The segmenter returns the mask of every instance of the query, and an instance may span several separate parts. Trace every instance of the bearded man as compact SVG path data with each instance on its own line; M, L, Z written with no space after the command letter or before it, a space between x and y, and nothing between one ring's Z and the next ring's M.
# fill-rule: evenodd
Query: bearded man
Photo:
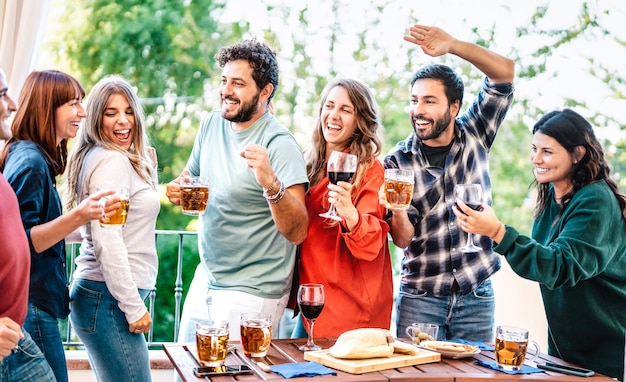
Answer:
M222 109L208 114L201 125L186 167L178 178L168 184L166 194L172 203L180 205L180 178L186 176L201 176L209 180L209 198L205 213L199 217L198 247L201 261L195 273L183 307L178 342L195 342L195 322L201 319L224 320L229 322L231 340L239 340L239 324L241 314L247 312L268 312L273 320L272 336L276 337L280 321L289 298L295 263L296 247L307 236L308 218L303 196L309 183L302 151L291 133L270 113L271 101L278 84L278 66L275 53L265 44L252 39L242 41L221 49L215 57L222 69L219 91Z
M411 205L408 210L388 211L388 219L394 244L404 249L400 290L397 302L397 337L406 337L405 328L416 321L439 324L439 339L459 339L493 342L494 331L495 298L489 277L500 268L499 257L491 251L492 243L487 235L475 239L481 248L478 252L464 253L459 250L466 244L467 236L453 213L455 184L479 183L484 191L484 202L491 204L491 189L488 154L497 132L513 100L514 62L483 47L456 39L440 28L415 24L404 39L421 47L424 53L433 57L451 53L469 62L486 75L482 88L473 103L465 113L459 115L463 99L464 84L453 69L445 65L435 64L419 69L412 78L409 111L413 132L385 157L385 168L411 169L415 174L415 185Z

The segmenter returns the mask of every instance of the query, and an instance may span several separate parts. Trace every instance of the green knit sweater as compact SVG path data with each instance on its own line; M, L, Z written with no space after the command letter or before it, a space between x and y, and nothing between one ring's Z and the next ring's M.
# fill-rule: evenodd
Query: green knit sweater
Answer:
M542 215L534 221L531 238L521 235L513 227L507 227L504 238L493 250L503 255L516 273L520 276L540 283L549 329L549 354L609 376L623 379L624 374L626 330L626 233L620 209L615 196L604 181L597 181L577 191L559 219L559 206L554 200L554 190L550 189L547 206Z

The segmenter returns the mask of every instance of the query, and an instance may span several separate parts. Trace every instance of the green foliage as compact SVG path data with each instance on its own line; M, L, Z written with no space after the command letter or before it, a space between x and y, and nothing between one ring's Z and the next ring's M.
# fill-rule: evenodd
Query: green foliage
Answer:
M251 26L246 22L224 22L222 17L226 3L218 0L143 0L86 0L75 2L57 0L64 8L59 22L66 27L47 43L46 49L55 52L88 91L105 74L117 73L127 77L136 87L143 100L150 136L159 156L159 177L163 184L176 177L185 166L200 121L204 113L217 106L217 91L219 72L214 56L218 49L248 35ZM274 99L277 118L294 132L304 147L308 141L299 134L309 130L318 112L319 98L325 85L340 74L337 68L342 43L347 34L346 14L355 11L350 6L336 0L327 4L324 27L311 22L311 11L306 2L271 2L262 0L270 23L259 38L269 43L279 54L281 68L280 84ZM453 66L461 75L466 85L464 108L469 105L482 83L483 74L466 62L450 55L435 58L427 57L416 47L408 46L398 55L390 55L379 37L382 11L402 2L392 0L369 0L363 28L354 32L356 42L350 56L361 80L371 88L379 105L384 131L384 154L413 131L408 116L410 77L422 65L436 61ZM533 98L516 96L515 102L498 134L491 153L492 188L494 208L500 219L529 234L535 200L532 167L528 158L531 141L530 127L547 110ZM578 17L568 26L557 29L544 27L549 7L538 7L528 22L518 22L517 35L520 40L540 41L530 53L520 52L516 47L508 54L516 63L516 84L532 81L539 77L558 76L559 72L549 73L550 61L558 51L580 40L614 39L623 48L626 44L602 24L603 10L581 1ZM155 318L155 341L169 340L173 329L174 307L173 287L176 274L176 243L170 238L160 238L157 244L160 259ZM614 99L624 100L626 91L624 74L591 56L588 60L588 71L610 88ZM157 228L169 230L193 230L195 221L163 198ZM605 142L607 159L612 163L612 173L624 190L626 186L626 141ZM198 260L196 241L186 237L183 270L185 292ZM488 48L493 45L496 32L494 25L488 30L473 27L471 41ZM624 130L620 122L599 112L589 111L590 119L599 131L614 126ZM398 17L398 22L408 25L420 19L419 11L411 10ZM585 104L579 100L565 98L562 106L585 108ZM291 23L282 35L276 33L276 23ZM325 37L325 44L312 46L311 38L320 35ZM319 54L327 60L321 70L314 64ZM394 258L394 267L398 272L399 258ZM392 245L394 257L399 255Z
M153 325L153 342L171 342L174 337L175 314L176 300L174 299L178 261L178 252L177 254L179 236L174 235L159 235L157 243L157 249L159 256L159 270L156 287L155 305ZM182 279L182 286L183 296L188 289L196 267L200 261L197 252L197 236L186 236L183 238ZM182 302L180 308L182 314Z
M230 34L223 36L215 17L224 5L210 0L186 2L157 0L148 2L133 0L111 2L106 0L86 0L73 5L74 11L65 15L68 24L73 25L65 39L57 41L58 47L74 60L70 62L74 71L79 74L79 79L88 88L106 74L117 73L125 75L137 88L141 97L160 97L169 91L195 96L202 95L204 83L214 71L213 55ZM85 16L77 19L74 12Z

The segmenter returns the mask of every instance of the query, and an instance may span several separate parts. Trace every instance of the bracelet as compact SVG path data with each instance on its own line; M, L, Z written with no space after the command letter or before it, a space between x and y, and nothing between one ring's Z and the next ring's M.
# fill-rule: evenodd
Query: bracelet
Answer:
M499 233L504 225L501 223L499 223L498 227L494 234L491 236L489 237L491 238L495 238Z
M267 190L264 190L264 194L272 194L276 186L277 181L277 177L276 174L270 186Z
M285 187L283 183L279 181L280 185L280 187L277 193L273 195L268 195L267 192L264 192L263 195L269 203L274 204L278 203L282 198L284 195L286 191Z

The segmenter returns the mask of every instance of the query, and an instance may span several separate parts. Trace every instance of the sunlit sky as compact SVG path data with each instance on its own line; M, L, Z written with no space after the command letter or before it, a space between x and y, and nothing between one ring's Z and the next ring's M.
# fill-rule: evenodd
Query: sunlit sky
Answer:
M488 31L495 29L494 44L490 48L505 55L515 49L519 52L521 58L534 62L529 53L546 41L540 41L537 36L517 37L516 32L517 28L528 24L535 9L540 6L548 6L547 16L539 26L546 30L565 28L576 26L583 0L525 0L521 1L505 0L442 0L438 1L406 0L369 1L365 0L341 0L339 19L334 20L331 11L332 1L311 1L271 0L264 3L250 1L229 1L225 20L246 20L251 22L252 33L261 34L262 29L270 27L275 31L285 31L298 23L293 20L267 15L265 5L286 5L309 9L307 15L311 23L308 34L302 38L311 49L310 54L314 56L319 67L330 67L326 28L332 22L338 22L344 32L338 43L347 54L331 64L340 75L361 77L363 68L355 66L350 54L358 46L357 33L367 28L375 28L376 33L372 34L386 51L395 52L403 59L410 45L401 39L412 22L440 26L459 39L468 40L475 38L471 29L477 29L483 38L489 38ZM626 48L614 42L613 37L626 41L626 28L622 25L626 19L626 4L619 0L586 1L589 7L610 10L600 18L602 25L613 33L612 38L593 36L559 48L548 62L547 74L528 80L516 79L517 96L535 98L544 109L563 108L563 98L568 97L587 103L590 109L615 117L622 125L626 125L626 117L623 112L626 108L626 102L622 100L616 101L603 82L590 76L587 57L593 57L609 68L622 71L626 56ZM386 4L381 14L381 25L375 26L368 24L377 15L373 4ZM321 33L309 33L318 29ZM288 43L281 48L288 49Z
M536 62L529 54L543 43L537 36L516 37L517 28L528 25L532 14L538 6L548 6L547 16L538 27L545 30L567 28L578 24L577 20L584 0L442 0L436 1L414 0L336 0L339 9L335 16L331 9L335 0L238 0L226 2L227 6L223 21L249 21L252 35L261 37L264 29L271 28L281 38L281 74L289 71L291 63L290 41L292 33L306 45L318 73L327 73L331 67L340 75L366 80L377 69L375 64L368 66L356 65L350 54L358 47L358 33L367 30L374 31L366 36L368 44L378 43L378 50L370 52L370 56L382 55L383 51L393 57L398 57L394 75L409 75L403 67L411 45L401 39L411 24L417 22L441 27L459 39L472 41L476 38L473 29L484 39L489 39L489 31L495 30L494 43L490 48L506 56L516 49L520 56L518 65ZM626 28L622 25L626 19L626 3L621 0L594 0L585 2L591 7L609 11L601 17L600 23L612 33L612 37L592 36L576 39L575 43L558 47L548 61L547 73L531 79L516 79L516 97L534 99L544 109L562 108L564 96L586 103L590 109L613 117L626 126L626 100L615 100L604 82L590 76L587 58L592 57L613 70L622 70L626 57L626 46L617 44L614 37L626 43ZM306 15L309 25L307 30L301 30L296 11L287 16L265 11L268 5L277 7L286 5L296 9L308 9ZM328 26L333 23L339 25L342 31L338 39L335 60L331 62L328 46ZM415 68L432 60L416 50ZM618 126L614 125L602 130L618 131ZM54 6L48 24L54 23ZM385 8L379 13L377 6L383 4ZM375 19L380 19L380 25L372 24ZM281 86L288 86L286 81L281 81Z

